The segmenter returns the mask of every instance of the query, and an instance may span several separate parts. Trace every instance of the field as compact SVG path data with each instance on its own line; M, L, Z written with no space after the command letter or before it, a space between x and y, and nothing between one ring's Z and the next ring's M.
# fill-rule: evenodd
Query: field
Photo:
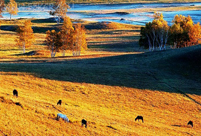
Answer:
M56 57L52 58L44 43L45 37L45 32L49 29L59 29L60 25L48 20L32 20L36 40L34 45L26 50L26 54L23 54L21 49L15 46L16 33L15 32L16 26L21 24L24 20L15 20L11 21L1 21L0 40L0 109L1 114L0 119L0 134L5 135L48 135L53 136L58 135L91 135L134 136L171 136L175 135L188 136L201 136L201 75L200 71L201 67L201 45L180 49L169 49L165 51L160 51L150 52L138 46L138 42L140 31L140 26L127 25L123 25L115 23L109 25L102 23L81 22L87 29L88 50L84 52L78 57L73 57L71 52L66 52L66 56L62 56L62 53L57 53ZM61 120L57 121L56 118L57 113L62 113L67 115L71 122L67 123ZM84 117L88 122L88 128L81 127L81 121ZM144 118L144 123L134 120L137 115L142 115ZM12 95L13 89L17 89L19 93L18 99ZM194 122L194 127L186 125L190 119ZM63 102L61 106L56 104L60 98ZM37 55L30 55L29 51L36 51Z

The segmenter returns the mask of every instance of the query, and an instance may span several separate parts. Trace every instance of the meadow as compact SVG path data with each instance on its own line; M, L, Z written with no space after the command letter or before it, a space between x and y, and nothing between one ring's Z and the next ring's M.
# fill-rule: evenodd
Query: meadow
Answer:
M200 74L201 45L178 49L174 49L170 48L165 51L159 51L149 52L139 46L138 42L140 34L140 26L113 23L109 24L88 22L79 20L87 29L87 40L89 49L81 53L81 56L72 56L72 52L67 51L66 56L62 56L61 52L57 53L55 58L51 58L44 41L45 41L45 32L49 29L54 29L59 30L61 24L59 25L47 19L36 19L32 20L35 37L35 44L26 50L24 55L21 48L15 46L16 31L16 26L22 24L23 19L9 21L1 21L0 40L0 114L0 134L5 135L51 135L49 136L62 135L98 135L141 136L192 135L199 136L201 132L201 84ZM57 122L56 117L57 113L64 113L70 119L71 123L67 123L61 120ZM81 127L81 121L84 117L88 122L88 128ZM134 120L137 115L142 115L144 118L144 123ZM17 89L19 93L18 99L12 95L13 89ZM190 119L194 122L194 127L186 125ZM63 101L62 105L56 105L59 99ZM36 51L36 55L29 55L30 51ZM78 20L71 20L77 22Z

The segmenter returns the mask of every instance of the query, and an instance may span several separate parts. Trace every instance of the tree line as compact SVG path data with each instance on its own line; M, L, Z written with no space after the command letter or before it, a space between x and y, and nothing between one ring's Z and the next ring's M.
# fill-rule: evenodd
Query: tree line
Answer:
M141 29L140 34L141 34L139 42L140 46L142 46L152 51L158 48L161 50L165 50L167 45L173 45L174 48L178 48L190 46L198 44L198 43L201 38L201 26L199 22L195 24L190 16L186 17L182 15L176 15L173 20L172 23L173 23L170 27L168 24L163 18L163 14L161 13L154 13L154 18L152 22L146 23L145 27L141 27Z
M69 17L66 16L66 14L68 6L65 1L66 0L56 0L56 2L54 6L54 11L51 13L58 17L58 19L57 23L60 23L61 18L63 18L63 24L59 32L57 32L54 30L49 31L49 29L46 33L46 38L45 42L47 46L51 53L51 57L55 57L56 53L57 52L62 50L63 52L63 56L65 56L65 52L66 50L70 50L73 52L73 56L78 56L82 50L87 50L86 34L84 26L78 23L78 24L73 25ZM22 47L23 51L24 54L26 49L26 48L31 46L34 42L35 41L31 20L26 20L23 26L18 26L17 33L17 38L15 39L16 43L17 46ZM17 13L16 6L17 8L16 3L14 0L10 0L10 3L8 3L6 9L11 12L8 13L13 14ZM4 7L4 1L0 0L2 7ZM3 11L3 8L0 8L0 11Z

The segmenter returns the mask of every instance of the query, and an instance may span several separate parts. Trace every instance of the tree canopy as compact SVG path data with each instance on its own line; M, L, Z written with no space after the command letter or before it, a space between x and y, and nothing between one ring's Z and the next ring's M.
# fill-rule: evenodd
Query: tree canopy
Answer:
M51 57L54 57L56 53L57 52L61 50L63 51L63 56L65 56L65 51L68 50L72 51L74 56L76 56L80 55L80 52L87 49L87 45L85 31L85 27L78 23L75 26L74 28L73 25L69 17L65 16L67 17L64 17L64 21L60 31L58 32L54 31L56 30L49 31L49 29L46 33L46 43L51 52Z
M4 0L0 0L0 17L2 17L2 15L1 15L4 9L5 5Z
M26 20L24 24L24 26L19 26L17 32L18 38L17 36L16 43L17 41L17 46L23 47L23 52L25 52L26 47L28 47L32 45L34 41L34 37L33 30L31 26L32 26L32 24L30 20Z
M11 1L7 4L6 9L6 11L9 12L10 16L10 21L11 19L11 15L17 15L18 11L17 2L16 4L15 0L9 0Z
M50 12L52 16L53 15L56 15L58 18L57 23L60 23L61 17L65 17L66 15L67 9L71 7L68 6L68 4L66 4L66 0L56 0L56 1L53 8L54 10L54 12Z
M186 17L181 15L177 15L174 17L172 26L168 26L167 22L163 19L163 17L162 13L155 13L154 15L154 19L152 22L146 23L145 27L141 27L141 36L139 42L140 46L142 46L146 48L149 48L149 50L154 50L157 46L161 50L165 49L167 43L173 45L174 45L175 48L179 48L189 46L196 45L200 39L201 37L201 27L200 23L194 24L192 19L190 16Z

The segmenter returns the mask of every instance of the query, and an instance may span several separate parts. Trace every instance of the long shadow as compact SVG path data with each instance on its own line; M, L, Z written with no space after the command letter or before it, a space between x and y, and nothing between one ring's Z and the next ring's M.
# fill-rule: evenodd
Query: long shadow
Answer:
M140 30L113 30L109 31L103 31L98 33L98 34L102 34L111 35L112 34L124 32L124 33L127 32L140 32Z
M59 31L59 28L55 25L48 27L39 27L33 26L32 28L35 34L36 33L46 33L46 31L51 30L49 31L54 30ZM16 25L3 25L5 26L1 26L0 29L5 31L9 31L16 32L18 28L18 26Z
M141 54L133 54L108 57L88 59L66 60L58 61L56 58L44 60L40 63L36 63L32 62L26 63L26 60L18 60L24 63L0 63L0 71L7 72L27 72L35 75L39 77L55 80L75 82L83 82L87 83L108 85L115 86L122 86L143 89L158 90L168 92L173 92L185 94L194 94L201 95L201 83L196 80L201 74L199 71L195 77L186 77L174 70L178 68L181 71L185 72L189 69L182 69L179 64L174 66L173 66L175 62L174 58L181 56L178 50L168 50L161 52L149 52ZM194 53L195 50L191 49L193 51L183 50L182 54ZM190 69L194 70L195 65L192 63ZM197 100L196 103L201 104ZM199 68L201 65L199 63ZM171 57L168 56L171 54ZM165 67L170 66L167 68Z

